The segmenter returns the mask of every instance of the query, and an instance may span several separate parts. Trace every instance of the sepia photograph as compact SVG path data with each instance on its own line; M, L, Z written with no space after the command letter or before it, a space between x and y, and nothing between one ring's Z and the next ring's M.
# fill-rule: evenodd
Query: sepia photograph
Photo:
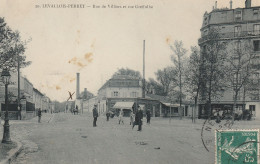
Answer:
M0 0L0 164L174 164L260 164L260 0L82 0Z

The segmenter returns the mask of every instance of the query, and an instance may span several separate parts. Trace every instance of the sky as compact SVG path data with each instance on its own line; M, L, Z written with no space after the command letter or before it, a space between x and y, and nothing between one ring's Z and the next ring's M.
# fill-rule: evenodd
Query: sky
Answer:
M80 89L82 92L85 88L96 95L98 90L105 82L111 78L112 74L121 68L129 68L142 72L143 64L143 40L145 40L146 69L145 74L146 79L155 78L155 72L159 69L173 65L169 57L173 54L170 47L175 40L182 41L186 49L190 49L191 46L197 46L203 15L206 11L210 12L215 4L215 0L112 0L6 0L0 0L0 17L4 17L7 23L12 29L20 32L22 40L30 40L25 53L27 60L32 62L31 65L21 70L23 75L27 77L33 86L48 96L51 100L66 101L69 96L68 91L75 92L76 88L76 72L80 73ZM43 8L44 4L77 4L83 4L91 7L79 8ZM218 0L217 8L229 7L229 0ZM244 7L244 0L233 0L233 8ZM252 6L260 6L259 0L252 0ZM108 5L121 6L126 6L126 8L109 8ZM139 8L143 5L150 5L149 9ZM138 8L128 8L128 6L135 6ZM93 8L93 5L98 6L102 8ZM36 8L37 4L41 8ZM189 56L189 51L185 54Z

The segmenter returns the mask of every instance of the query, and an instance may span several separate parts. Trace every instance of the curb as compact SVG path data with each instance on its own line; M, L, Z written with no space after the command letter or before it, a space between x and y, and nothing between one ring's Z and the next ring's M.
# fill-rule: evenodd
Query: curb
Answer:
M22 149L22 144L19 142L14 140L11 142L16 142L17 146L15 149L11 149L8 153L8 155L6 159L0 161L0 164L10 164L18 155L21 151Z

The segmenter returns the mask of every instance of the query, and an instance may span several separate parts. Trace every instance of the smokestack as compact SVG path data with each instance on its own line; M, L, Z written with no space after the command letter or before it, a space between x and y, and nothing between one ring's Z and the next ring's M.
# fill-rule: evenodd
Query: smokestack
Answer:
M87 88L84 88L84 99L87 99Z
M230 0L230 9L232 9L232 2L233 4L232 0Z
M251 0L246 0L245 3L245 8L250 8L251 6Z
M215 9L217 9L217 1L215 1Z
M78 99L80 94L80 73L77 73L77 77L76 86L76 99Z

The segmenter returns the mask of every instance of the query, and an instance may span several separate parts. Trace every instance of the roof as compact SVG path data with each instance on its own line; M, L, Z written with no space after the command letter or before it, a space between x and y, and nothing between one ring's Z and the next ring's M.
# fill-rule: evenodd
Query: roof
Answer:
M132 108L134 104L134 102L116 102L116 103L113 107L113 108L122 109L132 109Z
M170 102L170 99L168 97L159 95L151 94L146 94L146 97L152 98L153 99L158 100L163 103L163 102L166 103Z
M179 107L179 104L164 103L162 101L161 103L169 107Z

